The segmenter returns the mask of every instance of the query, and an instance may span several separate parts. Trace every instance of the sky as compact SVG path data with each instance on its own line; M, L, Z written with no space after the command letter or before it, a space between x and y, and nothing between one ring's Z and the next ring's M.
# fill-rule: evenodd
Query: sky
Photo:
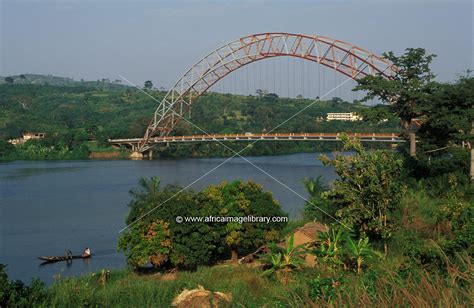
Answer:
M136 84L142 84L146 80L152 80L155 86L168 88L194 63L219 46L248 34L279 31L324 36L349 42L378 54L391 50L400 55L406 47L421 47L437 55L432 67L439 81L454 81L464 70L473 68L473 7L471 1L439 1L435 0L389 1L317 1L302 0L284 1L193 1L57 0L30 1L18 0L0 0L0 77L24 73L49 74L79 79L92 80L103 78L118 79L120 74Z

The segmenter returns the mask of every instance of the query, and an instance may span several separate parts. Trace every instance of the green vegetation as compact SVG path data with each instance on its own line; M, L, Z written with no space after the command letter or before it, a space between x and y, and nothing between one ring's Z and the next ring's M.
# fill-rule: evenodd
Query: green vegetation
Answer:
M343 149L353 151L350 155L337 154L333 159L321 156L323 163L333 166L338 176L332 185L325 186L320 178L304 180L310 197L305 206L304 220L282 224L249 224L197 222L179 223L175 217L236 216L283 216L279 205L255 183L236 181L208 187L200 192L182 191L178 186L161 188L158 179L140 180L141 190L131 192L133 197L126 222L131 225L121 238L119 244L131 265L130 269L111 273L106 272L70 279L60 279L49 289L37 288L16 292L4 274L2 283L7 291L1 295L11 305L24 305L24 299L35 297L30 304L41 307L60 306L169 306L184 289L194 289L202 286L209 290L232 294L231 302L221 306L269 306L273 307L332 306L412 306L469 307L474 305L474 188L469 177L468 154L473 141L473 78L466 75L453 84L433 84L429 65L432 58L420 49L410 49L402 56L386 55L401 68L395 79L383 82L369 76L360 83L370 94L384 100L399 97L400 101L385 109L372 109L367 121L374 121L394 113L410 127L416 116L421 120L419 150L416 156L407 155L406 151L365 150L357 140L344 139ZM269 127L264 117L271 111L270 121L286 114L278 107L250 117L252 112L265 105L260 102L257 108L241 113L250 118L232 115L233 125L245 131L252 118L262 120L251 124L263 130ZM327 231L314 234L311 241L296 246L296 236L292 229L310 221L319 221L326 224ZM251 265L227 262L264 244L261 256ZM225 125L211 117L208 110L203 110L198 118L207 120L211 127L225 129ZM223 97L229 99L228 107L236 97L209 94L201 105L217 106L211 100ZM306 262L306 256L315 257L315 267ZM241 98L251 104L255 98ZM326 125L318 122L309 125ZM186 133L186 126L180 127Z
M37 279L33 279L30 285L26 285L21 281L11 281L8 279L6 266L0 263L0 307L28 307L31 303L38 302L44 300L46 296L45 284Z
M242 219L248 216L260 217L267 216L285 216L279 205L268 192L263 192L261 186L251 182L243 182L239 181L225 182L219 185L211 185L198 193L191 191L183 191L180 187L170 186L160 189L160 184L158 178L153 178L149 181L140 179L141 191L131 191L133 198L129 205L130 209L126 222L131 225L129 229L123 233L119 241L119 248L124 251L129 263L136 268L145 266L150 263L156 267L196 268L197 266L211 264L230 256L232 261L236 262L239 252L255 249L268 242L277 240L285 224L276 222L264 223L253 222L241 223L237 221L219 222L206 221L198 222L176 221L178 216L184 219L195 217L224 217L229 216Z
M97 149L114 151L106 141L110 138L135 138L143 135L152 114L158 103L137 89L106 81L94 82L51 82L49 86L44 82L24 82L16 81L12 84L0 84L0 106L3 110L0 114L0 159L64 159L87 158L89 153ZM209 133L242 133L251 132L258 133L268 131L314 101L305 99L287 99L268 95L263 97L208 93L199 99L198 103L193 105L191 121ZM287 123L275 132L338 132L342 131L377 132L391 132L399 130L396 118L388 122L371 124L363 123L328 122L317 120L326 116L327 112L340 112L361 111L369 108L359 104L350 104L334 97L332 100L319 102L308 108L303 114ZM250 155L259 155L335 149L341 145L335 143L307 142L258 142L244 152ZM197 143L158 148L158 155L165 157L215 156L228 156L234 154L219 143ZM11 147L6 144L8 139L21 137L22 132L46 132L46 139L28 143L20 147ZM182 120L180 126L172 133L178 135L203 134L199 130ZM145 90L160 101L166 92L151 89L147 82ZM232 148L238 151L249 144L244 142L227 143Z
M347 229L353 229L357 236L367 236L373 239L389 239L395 231L399 201L405 190L402 179L402 173L403 159L393 151L379 150L369 152L365 150L359 142L350 140L344 139L344 149L348 151L353 150L354 154L350 156L338 155L332 160L325 156L320 157L324 164L334 166L335 170L339 177L333 184L333 188L324 193L323 196L331 206L329 210L333 217L337 218Z

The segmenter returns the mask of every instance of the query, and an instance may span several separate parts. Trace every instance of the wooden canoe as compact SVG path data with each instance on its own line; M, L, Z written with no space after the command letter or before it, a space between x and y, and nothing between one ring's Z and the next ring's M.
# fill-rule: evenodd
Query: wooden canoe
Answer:
M91 257L92 256L73 255L73 256L66 257L68 256L42 256L38 257L39 259L43 261L43 263L50 263L62 261L66 261L74 259L86 259Z

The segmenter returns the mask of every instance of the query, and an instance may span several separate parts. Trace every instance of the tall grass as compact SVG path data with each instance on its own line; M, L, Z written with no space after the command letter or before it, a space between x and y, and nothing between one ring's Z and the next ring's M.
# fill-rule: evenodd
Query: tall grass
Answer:
M404 277L397 272L380 267L362 275L346 274L341 283L334 287L334 295L329 298L312 298L308 281L323 272L310 268L295 273L290 284L285 287L276 279L263 277L260 270L244 266L226 266L202 267L194 272L179 272L174 280L163 279L163 274L140 275L126 271L113 272L109 280L104 284L99 283L98 275L90 275L80 278L59 280L51 288L46 301L34 305L40 307L169 307L174 298L184 289L192 289L201 284L206 290L223 292L232 294L232 302L226 306L233 307L302 307L321 306L336 307L343 306L358 307L387 306L442 307L472 306L474 295L472 284L472 273L473 267L468 258L465 258L463 271L451 264L448 277L422 271L417 274Z

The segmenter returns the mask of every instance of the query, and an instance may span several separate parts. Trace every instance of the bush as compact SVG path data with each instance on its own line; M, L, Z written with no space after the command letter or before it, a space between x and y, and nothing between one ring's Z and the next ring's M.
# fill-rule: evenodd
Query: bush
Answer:
M33 279L30 285L25 285L22 281L18 280L14 281L10 281L6 272L6 265L0 263L0 307L30 307L32 303L34 303L45 299L47 294L46 293L45 284L37 279Z
M201 208L197 201L197 194L192 191L182 191L181 187L171 186L160 189L160 181L154 177L148 181L142 178L140 182L141 189L129 192L134 196L129 204L131 209L126 221L129 227L120 237L118 247L126 254L128 263L135 267L141 267L150 264L157 266L169 265L174 267L193 268L201 264L208 264L215 254L216 246L216 232L212 232L210 225L203 223L180 223L175 220L179 216L186 217L201 216Z
M341 288L342 282L342 277L333 277L321 278L318 274L318 276L309 282L309 294L310 298L314 300L323 299L324 301L328 301L335 297L337 290Z
M350 156L338 155L332 160L325 156L320 157L324 164L334 166L339 178L334 183L333 188L322 194L329 201L336 211L336 216L347 228L351 228L359 236L365 235L373 239L390 238L399 225L398 219L400 214L399 203L405 190L402 179L403 171L403 160L396 153L384 150L365 151L359 141L349 140L346 135L343 139L345 150L355 150L354 154Z
M285 216L279 205L268 192L263 192L261 187L254 183L236 181L208 187L199 194L192 191L184 191L179 187L168 186L161 190L159 181L156 177L150 180L140 179L141 189L130 192L133 198L129 204L130 212L126 221L129 227L122 235L119 240L119 249L124 251L130 265L139 267L151 264L158 267L168 265L175 267L192 268L210 263L222 257L223 253L233 252L231 257L236 261L238 249L253 249L268 242L277 240L285 224L273 222L267 223L242 223L235 221L225 222L207 221L209 217L221 217L226 216L233 217L237 219L249 216L259 217L266 216ZM177 221L178 215L184 219L195 217L203 221L196 222Z
M232 181L234 182L224 182L219 185L210 185L201 192L199 201L203 209L203 216L218 216L245 217L249 216L258 217L282 217L287 216L273 197L271 193L263 191L261 186L253 182ZM213 231L219 233L220 243L217 244L221 247L226 247L231 253L232 260L236 261L239 250L246 250L256 248L266 243L278 240L286 222L271 222L267 223L257 222L240 223L236 222L227 222L225 223L216 223L210 224Z

